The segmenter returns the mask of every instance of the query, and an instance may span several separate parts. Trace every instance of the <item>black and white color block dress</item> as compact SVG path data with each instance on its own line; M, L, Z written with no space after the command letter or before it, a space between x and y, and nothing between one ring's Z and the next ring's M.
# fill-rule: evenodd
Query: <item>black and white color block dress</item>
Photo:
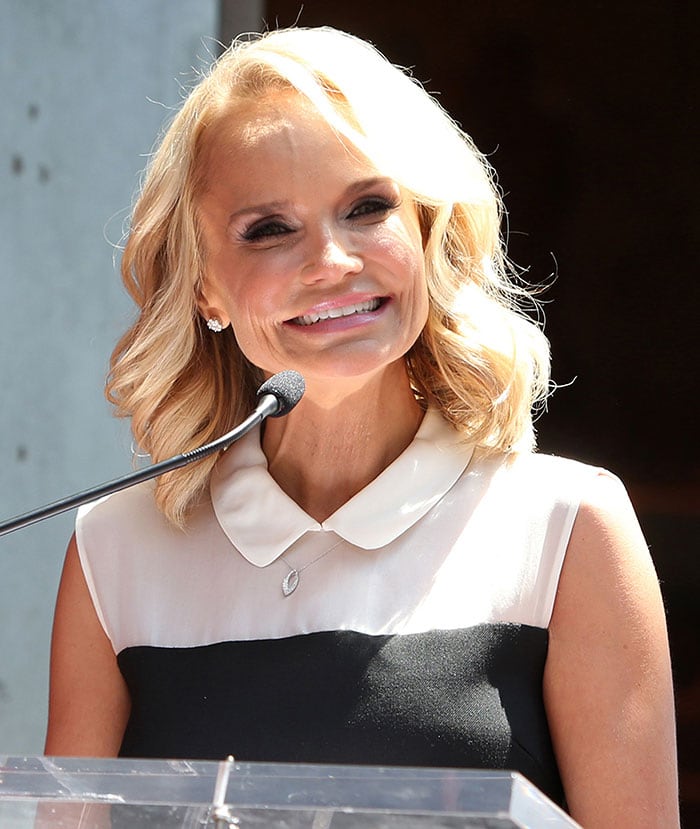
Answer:
M172 527L154 506L151 483L133 487L80 510L77 523L78 549L96 611L112 644L131 695L132 711L121 749L122 756L221 759L232 753L240 761L327 763L509 769L520 771L555 801L563 794L543 706L542 685L550 620L564 557L580 498L598 470L570 460L534 454L479 459L436 411L428 411L412 444L382 474L320 525L279 488L268 472L258 432L252 432L223 455L214 470L209 498L196 510L185 532ZM281 585L293 568L299 573L297 589L285 596Z

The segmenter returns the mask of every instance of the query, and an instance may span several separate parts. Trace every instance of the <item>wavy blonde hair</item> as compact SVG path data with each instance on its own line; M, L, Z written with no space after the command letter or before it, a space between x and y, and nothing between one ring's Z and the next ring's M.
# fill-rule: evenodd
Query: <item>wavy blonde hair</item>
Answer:
M278 89L293 89L307 97L331 126L380 169L413 195L421 220L430 303L428 323L405 359L416 393L484 451L509 451L534 445L532 411L547 398L549 375L549 348L543 333L522 311L530 297L509 269L500 232L502 209L491 169L472 142L431 96L403 70L393 66L367 42L336 30L294 28L235 42L190 93L152 156L134 212L121 266L123 281L140 310L136 322L119 341L112 356L106 394L120 416L131 416L134 438L157 461L194 448L228 431L252 409L262 373L241 354L230 327L215 337L206 330L197 305L206 266L196 209L203 184L203 148L208 130L240 103ZM184 526L189 509L205 487L216 459L213 455L160 478L156 486L157 505L176 525Z

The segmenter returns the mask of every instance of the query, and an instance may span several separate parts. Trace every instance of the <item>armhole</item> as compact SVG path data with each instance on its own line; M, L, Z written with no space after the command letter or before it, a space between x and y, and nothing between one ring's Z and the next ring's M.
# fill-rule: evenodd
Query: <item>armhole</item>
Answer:
M110 642L115 653L117 653L114 638L107 623L104 611L99 597L99 593L90 560L85 519L94 504L90 504L79 509L76 517L75 532L76 546L81 567L96 614L102 627Z
M539 598L537 610L538 626L549 629L566 554L582 499L588 487L600 475L606 473L603 469L585 465L575 461L566 461L571 467L571 472L562 478L557 477L557 488L552 509L542 544L538 590Z

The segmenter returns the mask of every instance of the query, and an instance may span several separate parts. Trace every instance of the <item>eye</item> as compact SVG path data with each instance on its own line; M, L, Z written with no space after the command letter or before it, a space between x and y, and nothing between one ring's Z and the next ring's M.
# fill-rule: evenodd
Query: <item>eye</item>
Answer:
M270 217L256 222L244 230L241 235L243 240L253 242L272 238L285 235L294 232L292 228L282 220L274 217Z
M370 196L363 199L355 205L349 213L348 218L353 219L357 218L370 217L380 218L398 207L400 203L397 199L393 199L380 196Z

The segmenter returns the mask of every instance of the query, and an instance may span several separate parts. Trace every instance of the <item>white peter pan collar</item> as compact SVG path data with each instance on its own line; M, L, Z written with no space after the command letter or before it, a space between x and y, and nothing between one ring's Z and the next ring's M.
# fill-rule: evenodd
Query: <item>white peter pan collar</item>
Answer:
M458 432L444 420L437 410L428 410L411 444L381 474L321 524L312 518L283 491L269 474L266 458L261 448L259 428L252 431L225 453L215 466L210 485L211 499L218 523L231 542L249 562L259 567L268 566L306 532L332 531L351 544L366 549L376 549L391 542L413 525L435 505L455 483L471 460L473 448L464 445Z

